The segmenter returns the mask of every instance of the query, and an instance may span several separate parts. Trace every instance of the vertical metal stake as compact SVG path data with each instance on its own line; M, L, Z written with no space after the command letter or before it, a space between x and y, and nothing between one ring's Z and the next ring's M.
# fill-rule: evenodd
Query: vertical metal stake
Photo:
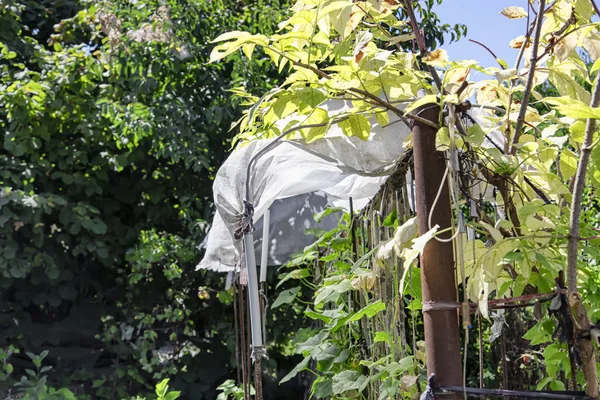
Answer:
M415 185L417 218L420 236L429 230L428 221L429 213L432 213L432 225L439 225L441 231L451 226L451 209L448 185L442 180L446 166L443 154L437 151L435 142L437 129L416 121L412 130L413 141ZM436 384L443 386L462 386L462 376L458 316L455 310L436 310L423 313L425 334L427 369L427 375L436 374ZM456 284L453 259L453 247L451 242L443 243L432 239L427 243L421 256L422 303L433 302L456 301ZM437 124L439 120L440 108L427 105L415 111L418 115ZM432 211L432 206L441 184L442 190L436 208Z
M262 377L260 369L261 363L256 361L264 356L264 350L261 329L262 324L261 319L258 284L258 280L255 256L254 251L254 237L252 232L248 232L244 234L244 249L248 279L248 288L250 315L252 346L252 355L255 365L255 387L257 395L255 400L263 400L257 394L262 393Z
M269 250L270 244L269 240L270 216L270 209L267 209L263 217L263 229L262 244L261 257L260 282L262 283L266 282L268 261Z

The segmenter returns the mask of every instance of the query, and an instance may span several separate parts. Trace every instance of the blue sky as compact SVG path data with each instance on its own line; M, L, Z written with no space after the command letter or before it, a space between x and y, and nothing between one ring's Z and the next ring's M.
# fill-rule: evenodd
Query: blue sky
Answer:
M476 40L485 44L500 58L505 60L509 66L513 66L519 50L509 48L509 42L516 37L525 33L526 27L526 19L511 20L500 14L505 7L512 6L519 6L527 9L527 0L444 0L441 5L437 5L434 9L442 23L464 23L468 28L467 37L450 45L446 43L441 47L447 50L450 60L475 59L484 67L493 66L498 66L494 59L485 49L478 45L467 40L469 39Z

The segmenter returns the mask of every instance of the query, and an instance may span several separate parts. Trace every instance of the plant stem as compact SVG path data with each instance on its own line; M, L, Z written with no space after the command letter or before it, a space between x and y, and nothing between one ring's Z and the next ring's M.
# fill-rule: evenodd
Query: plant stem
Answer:
M540 38L545 5L545 0L540 0L539 11L536 20L535 30L533 38L533 45L528 76L521 106L516 124L512 143L513 145L517 143L521 133L524 122L529 100L533 86L534 74L536 69L538 49ZM511 144L509 153L512 154L515 149Z
M600 10L597 5L596 6L595 0L590 0L593 7L597 15L600 16Z
M485 49L493 56L496 61L500 60L499 59L497 56L489 47L482 43L478 41L473 39L469 39L470 43L471 42L479 45ZM499 63L502 69L506 69L506 67Z
M582 206L582 200L585 183L585 179L592 147L593 140L593 136L596 126L596 119L588 119L587 122L584 137L584 141L580 151L580 159L575 177L573 195L571 205L571 210L569 226L569 235L567 259L567 284L569 293L577 292L577 261L578 245L580 230L580 218ZM600 81L597 77L592 96L591 107L598 107L600 103Z

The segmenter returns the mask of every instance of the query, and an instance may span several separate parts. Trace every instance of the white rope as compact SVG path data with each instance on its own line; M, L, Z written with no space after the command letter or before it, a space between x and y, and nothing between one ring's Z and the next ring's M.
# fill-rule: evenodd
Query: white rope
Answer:
M432 228L432 216L434 211L441 196L441 193L443 189L443 185L448 181L447 179L448 175L449 167L447 166L441 181L440 186L437 193L428 216L428 227L430 231ZM447 243L453 241L458 235L459 231L458 228L451 238L441 238L437 236L434 236L434 239L438 241L443 243Z

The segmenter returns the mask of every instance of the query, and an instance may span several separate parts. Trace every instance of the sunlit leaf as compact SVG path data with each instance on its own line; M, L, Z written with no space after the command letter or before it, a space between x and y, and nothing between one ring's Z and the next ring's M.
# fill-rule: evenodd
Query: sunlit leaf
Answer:
M429 53L424 59L424 62L431 65L435 67L444 68L449 60L448 55L446 49L439 48Z
M584 103L575 99L564 96L563 97L551 98L545 98L543 101L554 106L561 113L569 117L580 119L587 119L589 118L596 119L600 118L600 107L591 107Z
M516 49L520 49L522 47L524 42L525 42L526 38L523 34L511 40L509 44L509 47ZM529 48L531 45L531 41L528 41L526 48Z
M417 100L406 107L404 111L407 113L411 112L416 109L426 104L434 103L438 103L438 101L439 101L437 96L432 94L430 94L422 97Z
M343 132L350 137L355 136L363 140L369 139L371 126L369 121L367 117L363 115L352 114L345 120L340 122L339 125Z
M526 18L528 14L527 12L524 8L516 6L511 6L503 9L500 13L510 19L517 19Z

